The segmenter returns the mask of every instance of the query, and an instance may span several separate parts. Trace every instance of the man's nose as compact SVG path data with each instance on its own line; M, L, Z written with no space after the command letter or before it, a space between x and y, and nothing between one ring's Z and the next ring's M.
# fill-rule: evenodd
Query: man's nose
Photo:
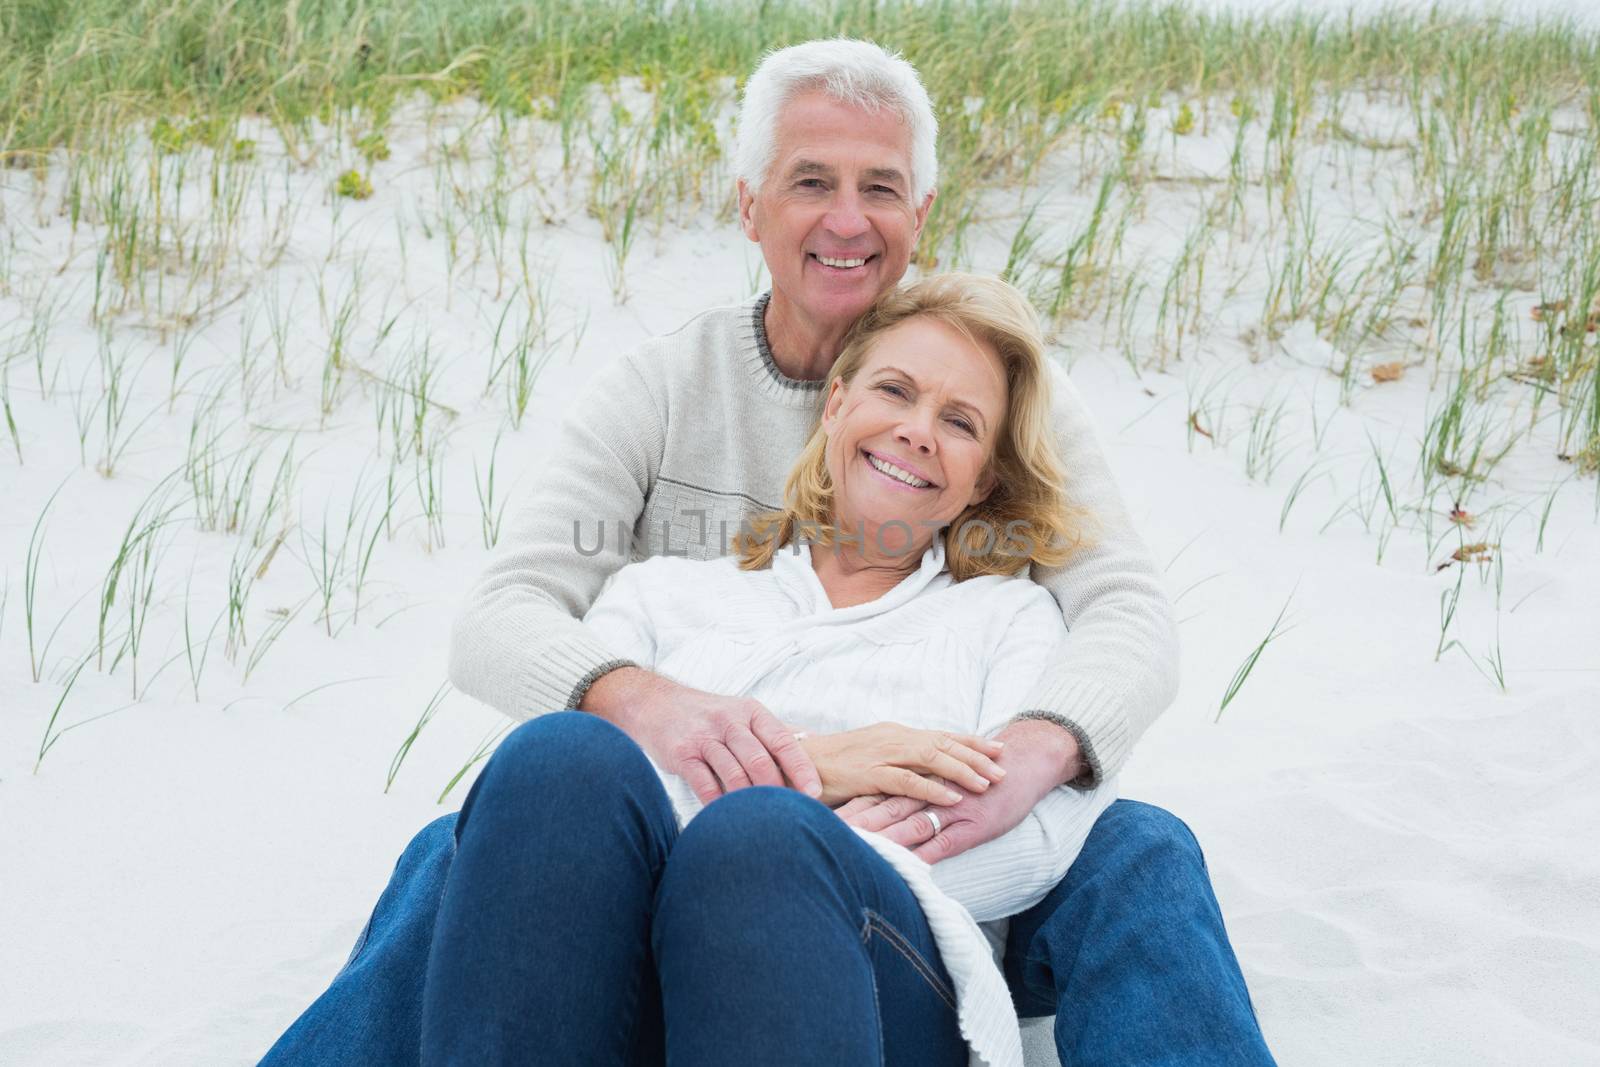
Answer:
M854 190L840 190L835 196L823 223L831 235L844 239L852 239L867 232L869 225L860 195Z

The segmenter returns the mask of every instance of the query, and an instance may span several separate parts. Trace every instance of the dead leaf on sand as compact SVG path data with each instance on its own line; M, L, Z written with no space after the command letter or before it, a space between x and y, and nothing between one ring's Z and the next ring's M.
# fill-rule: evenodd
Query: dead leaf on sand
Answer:
M1492 551L1499 546L1495 544L1479 542L1460 546L1453 552L1451 558L1457 562L1492 562Z
M1209 439L1214 439L1212 433L1208 431L1199 424L1198 419L1198 413L1191 413L1190 424L1194 431Z
M1403 377L1405 366L1403 362L1389 362L1376 365L1371 369L1371 377L1375 383L1381 383L1395 381Z

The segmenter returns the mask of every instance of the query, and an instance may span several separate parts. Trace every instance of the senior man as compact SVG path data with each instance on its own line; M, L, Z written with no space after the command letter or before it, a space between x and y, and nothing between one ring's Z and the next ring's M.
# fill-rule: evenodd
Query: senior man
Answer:
M769 54L750 79L741 106L737 155L740 225L760 247L773 281L769 295L709 312L602 369L565 419L558 448L513 531L467 599L452 636L451 677L457 687L518 719L553 709L578 707L624 727L664 769L684 776L704 801L752 783L816 790L817 775L802 747L771 711L748 699L688 689L617 657L580 621L607 577L634 556L670 552L705 558L724 554L743 516L778 506L785 474L814 425L821 385L851 325L879 294L901 281L934 198L936 121L926 92L910 65L865 42L830 39ZM1196 841L1180 820L1152 806L1119 800L1102 816L1068 875L1039 905L1012 920L1003 967L1022 1016L1055 1016L1054 1035L1063 1064L1270 1064ZM1003 732L1005 780L930 817L902 797L851 807L850 822L884 833L933 863L1004 834L1057 785L1092 785L1124 764L1132 745L1175 695L1177 634L1159 576L1125 512L1080 397L1059 374L1055 418L1073 500L1093 518L1093 545L1056 572L1034 575L1056 597L1071 632L1066 653ZM344 971L268 1054L267 1062L415 1063L422 985L437 899L454 850L453 815L426 828L406 851Z

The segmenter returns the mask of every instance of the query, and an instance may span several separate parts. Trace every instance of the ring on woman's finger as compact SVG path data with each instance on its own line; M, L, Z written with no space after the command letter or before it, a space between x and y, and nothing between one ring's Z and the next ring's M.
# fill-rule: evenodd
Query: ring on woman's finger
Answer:
M807 731L794 732L792 736L796 743L805 740L809 735Z
M935 836L940 832L941 826L939 819L936 812L932 810L929 810L924 813L933 827Z

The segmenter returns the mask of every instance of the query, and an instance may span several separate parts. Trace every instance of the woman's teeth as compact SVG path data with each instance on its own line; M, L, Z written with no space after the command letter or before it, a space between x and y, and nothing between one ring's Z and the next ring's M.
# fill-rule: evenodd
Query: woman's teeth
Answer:
M932 484L927 481L917 478L909 473L870 454L865 457L875 469L915 488L926 488Z

